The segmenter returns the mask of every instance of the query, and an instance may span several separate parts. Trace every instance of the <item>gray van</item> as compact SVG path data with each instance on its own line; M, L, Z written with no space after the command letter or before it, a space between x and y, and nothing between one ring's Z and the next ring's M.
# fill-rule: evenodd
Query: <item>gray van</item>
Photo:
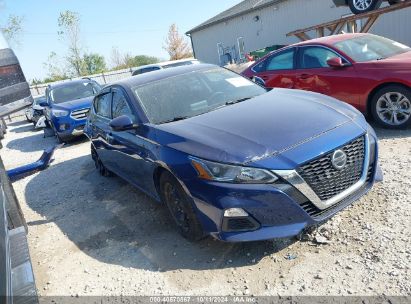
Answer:
M38 301L27 240L26 236L27 232L27 226L25 221L18 201L8 175L4 167L3 161L0 156L0 303L10 304L21 303L38 303ZM22 71L18 60L14 53L8 46L0 32L0 116L8 115L12 113L20 110L31 104L33 99L30 93L29 86Z
M3 36L0 33L0 116L2 117L22 109L33 103L33 99L31 95L29 85L27 82L18 60L13 50L9 47Z

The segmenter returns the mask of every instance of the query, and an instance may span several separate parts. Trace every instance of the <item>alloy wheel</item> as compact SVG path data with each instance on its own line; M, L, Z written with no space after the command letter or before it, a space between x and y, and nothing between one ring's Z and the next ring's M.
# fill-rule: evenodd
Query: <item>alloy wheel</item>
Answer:
M190 228L189 218L184 208L184 201L175 186L168 182L164 186L164 197L168 206L169 206L171 213L177 224L183 231L188 232Z
M397 92L388 92L384 94L377 100L376 107L377 114L380 119L387 124L393 126L398 126L403 124L410 119L411 113L411 102L406 96L401 93Z
M364 11L368 10L375 0L354 0L354 2L353 4L356 9L360 11Z

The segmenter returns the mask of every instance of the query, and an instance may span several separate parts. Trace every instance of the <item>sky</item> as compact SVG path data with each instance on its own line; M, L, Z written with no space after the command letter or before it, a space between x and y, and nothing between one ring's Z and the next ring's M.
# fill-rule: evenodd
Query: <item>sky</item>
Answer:
M79 12L81 20L81 42L87 52L95 52L105 56L109 65L111 51L115 46L122 53L129 53L133 55L149 55L168 60L168 55L162 48L170 25L176 22L181 35L210 18L242 1L240 0L152 0L148 1L138 0L6 0L0 0L0 25L5 23L7 17L11 14L23 17L23 25L24 31L14 49L19 59L24 72L28 80L35 78L41 79L47 76L47 70L43 67L50 53L55 51L62 59L66 53L67 47L59 38L57 34L58 29L57 20L60 12L67 10Z

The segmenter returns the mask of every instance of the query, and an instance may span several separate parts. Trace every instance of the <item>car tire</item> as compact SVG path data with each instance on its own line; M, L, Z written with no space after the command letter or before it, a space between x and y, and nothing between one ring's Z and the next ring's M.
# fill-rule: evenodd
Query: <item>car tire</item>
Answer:
M91 156L94 162L96 168L99 172L101 176L108 177L114 176L113 175L113 173L105 167L101 160L100 159L93 145L91 145Z
M0 126L1 129L4 135L5 134L7 133L7 125L4 119L2 118L1 117Z
M355 14L359 14L364 13L377 9L381 6L382 0L372 0L368 1L364 0L364 1L360 3L357 3L355 2L359 0L348 0L348 4L350 8L351 11Z
M411 125L411 89L398 85L389 85L378 90L374 95L371 102L371 112L374 119L378 124L385 128L394 129L403 129Z
M60 143L66 143L66 140L62 140L64 139L55 131L56 139L57 137L58 143L62 144Z
M171 173L167 172L161 173L160 182L160 195L162 200L168 208L174 221L175 222L180 233L183 237L191 241L197 241L205 237L204 232L195 212L192 200L183 189L181 185Z

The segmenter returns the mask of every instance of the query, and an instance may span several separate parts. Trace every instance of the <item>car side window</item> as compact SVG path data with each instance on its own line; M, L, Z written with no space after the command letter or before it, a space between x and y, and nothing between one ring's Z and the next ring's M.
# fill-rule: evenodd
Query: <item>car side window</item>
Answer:
M267 60L266 70L268 71L283 70L289 70L294 68L294 49L290 49L278 54L276 54L269 58Z
M127 115L128 116L134 120L134 116L132 111L123 93L119 91L115 91L113 94L112 111L112 117L115 118L123 115Z
M107 93L97 97L94 104L95 111L97 115L107 118L111 118L111 99L112 95L111 93Z
M300 67L304 69L327 68L328 66L327 61L332 58L339 57L336 53L328 49L321 47L305 47L301 49L299 57ZM345 61L343 58L343 62Z

